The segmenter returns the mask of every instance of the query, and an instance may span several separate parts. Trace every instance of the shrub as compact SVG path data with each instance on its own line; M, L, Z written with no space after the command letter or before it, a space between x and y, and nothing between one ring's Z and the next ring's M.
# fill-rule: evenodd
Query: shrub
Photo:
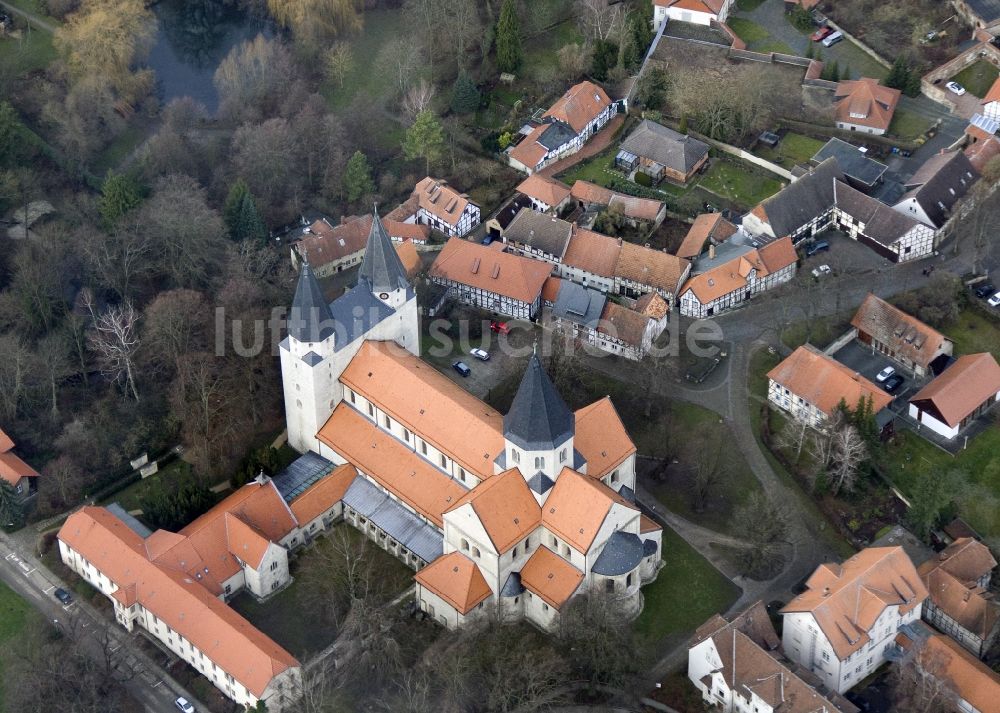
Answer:
M640 185L646 187L652 187L652 178L646 173L639 171L637 171L635 175L635 182Z

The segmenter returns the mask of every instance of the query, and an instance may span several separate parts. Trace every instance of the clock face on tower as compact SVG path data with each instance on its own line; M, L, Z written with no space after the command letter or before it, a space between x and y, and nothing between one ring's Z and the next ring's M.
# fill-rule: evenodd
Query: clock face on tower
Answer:
M389 294L384 292L379 294L379 299L386 300L384 299L388 299L389 295L387 295Z

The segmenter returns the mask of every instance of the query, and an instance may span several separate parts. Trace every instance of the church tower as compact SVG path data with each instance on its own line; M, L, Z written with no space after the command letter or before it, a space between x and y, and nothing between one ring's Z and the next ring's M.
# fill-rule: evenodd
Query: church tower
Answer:
M544 370L537 355L533 353L511 406L503 421L506 455L506 466L517 468L525 479L539 503L543 503L563 468L574 466L575 415L564 402Z
M292 306L288 316L288 337L281 343L280 356L289 444L300 453L310 449L320 428L329 416L337 387L331 363L335 351L336 325L332 312L308 263L303 262Z
M407 277L406 271L376 209L366 247L366 251L359 272L358 287L366 286L375 298L396 312L385 324L380 324L376 334L370 338L394 341L416 356L420 356L420 336L416 294Z

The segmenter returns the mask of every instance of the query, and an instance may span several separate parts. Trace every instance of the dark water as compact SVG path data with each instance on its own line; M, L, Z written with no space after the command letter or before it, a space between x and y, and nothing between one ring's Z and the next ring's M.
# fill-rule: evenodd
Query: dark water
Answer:
M262 34L271 36L271 28L264 19L251 17L232 0L162 0L152 7L159 23L156 38L147 63L156 72L158 97L165 103L179 96L190 96L202 104L212 115L217 110L218 98L213 82L215 70L233 46Z

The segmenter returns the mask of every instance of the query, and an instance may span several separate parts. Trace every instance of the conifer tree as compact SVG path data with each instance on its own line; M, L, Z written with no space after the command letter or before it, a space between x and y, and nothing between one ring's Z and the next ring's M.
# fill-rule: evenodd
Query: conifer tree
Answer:
M516 0L504 0L501 7L496 29L496 40L497 66L501 72L516 72L520 67L523 57L520 28L517 13Z
M358 150L351 157L347 163L342 181L344 191L348 202L354 203L375 191L375 186L368 160L364 153Z
M452 111L458 114L466 114L474 112L478 109L480 101L480 93L475 83L466 72L461 70L453 85L452 94L451 107Z

